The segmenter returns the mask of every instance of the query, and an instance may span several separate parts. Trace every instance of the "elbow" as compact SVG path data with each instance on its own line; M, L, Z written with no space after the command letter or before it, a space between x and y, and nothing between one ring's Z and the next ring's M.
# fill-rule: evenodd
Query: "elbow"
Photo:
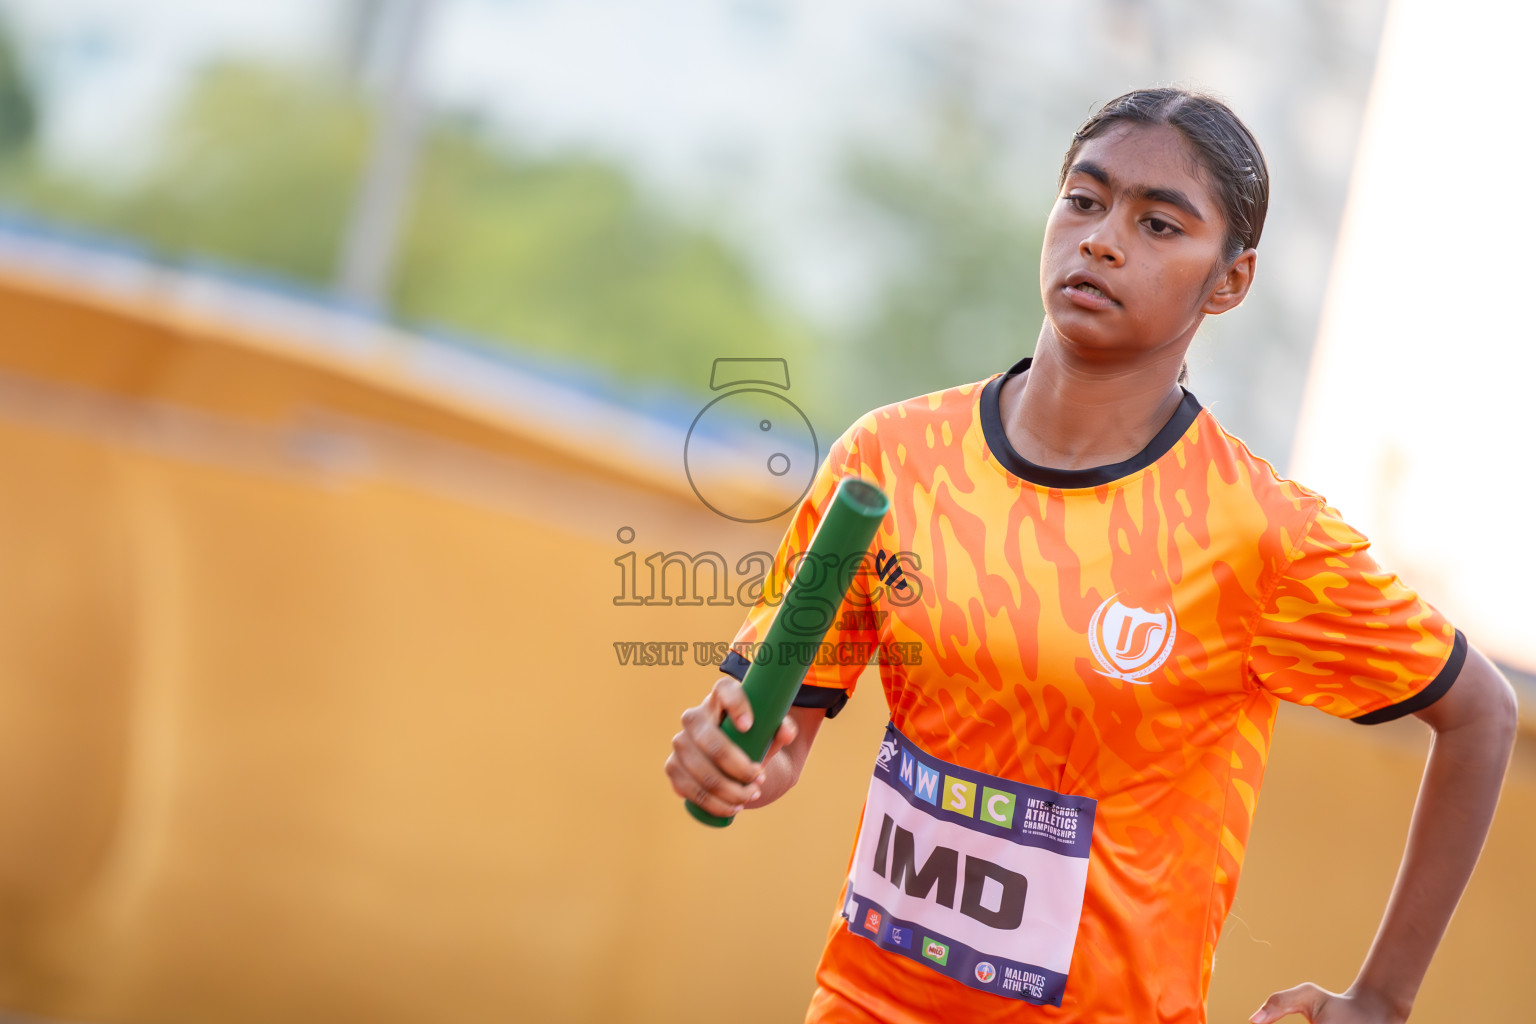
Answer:
M1506 759L1514 746L1519 728L1519 707L1514 688L1494 664L1475 648L1469 648L1466 661L1455 682L1442 697L1419 714L1436 733L1448 739L1456 735L1466 752L1481 751L1483 756L1496 753Z
M1497 694L1496 707L1492 713L1501 743L1506 749L1512 749L1518 735L1520 718L1518 700L1515 690L1502 673L1496 672L1497 684L1495 688Z
M1479 656L1481 678L1479 682L1476 720L1486 745L1507 758L1514 747L1519 729L1519 706L1515 689L1501 671L1487 659Z

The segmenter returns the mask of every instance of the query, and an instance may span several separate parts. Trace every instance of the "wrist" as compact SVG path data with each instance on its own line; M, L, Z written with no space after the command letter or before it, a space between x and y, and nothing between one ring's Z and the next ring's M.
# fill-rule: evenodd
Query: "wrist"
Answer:
M1378 1019L1391 1024L1400 1024L1407 1021L1412 1008L1415 993L1404 993L1387 984L1357 978L1344 995L1358 1005L1371 1011Z
M757 787L762 795L758 799L749 801L746 805L747 809L759 808L775 801L791 788L797 780L794 764L785 750L781 749L775 753L763 763L762 772L764 779Z

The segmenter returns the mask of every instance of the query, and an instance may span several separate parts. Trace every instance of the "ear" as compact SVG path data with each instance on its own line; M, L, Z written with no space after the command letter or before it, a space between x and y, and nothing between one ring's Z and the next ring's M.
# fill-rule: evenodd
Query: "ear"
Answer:
M1250 248L1243 251L1225 271L1219 273L1212 285L1201 311L1208 314L1220 314L1239 305L1245 298L1253 281L1256 265L1256 249Z

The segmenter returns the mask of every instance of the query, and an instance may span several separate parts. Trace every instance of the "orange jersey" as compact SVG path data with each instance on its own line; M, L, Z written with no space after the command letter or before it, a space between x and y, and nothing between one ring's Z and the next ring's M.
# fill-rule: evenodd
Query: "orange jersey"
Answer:
M1443 693L1459 671L1466 641L1438 613L1368 555L1368 543L1317 495L1277 475L1187 394L1171 421L1138 457L1113 466L1069 472L1031 465L1012 449L1003 431L998 398L1005 377L1028 368L1025 359L1006 374L877 409L861 418L836 441L786 534L763 599L752 609L723 668L739 675L776 611L777 581L806 546L839 478L855 474L883 487L893 504L796 703L838 710L874 651L892 722L880 754L851 875L901 900L917 924L916 946L900 946L912 926L887 905L847 887L817 971L818 988L808 1020L1203 1022L1214 950L1238 880L1280 699L1369 724L1419 710ZM1028 913L1064 892L1082 904L1062 951L1061 987L1003 991L1003 962L943 932L943 920L1030 928ZM1046 825L1020 826L1028 787L1059 795L1091 820L1085 883L1022 859L1005 871L1010 849L996 845L1025 827L1054 828L1077 810L1051 808ZM926 762L958 803L919 802L911 780L896 782L896 750ZM959 839L926 852L901 821L914 807ZM1011 820L981 826L983 791ZM981 828L996 854L960 850ZM988 878L1028 878L1016 898Z

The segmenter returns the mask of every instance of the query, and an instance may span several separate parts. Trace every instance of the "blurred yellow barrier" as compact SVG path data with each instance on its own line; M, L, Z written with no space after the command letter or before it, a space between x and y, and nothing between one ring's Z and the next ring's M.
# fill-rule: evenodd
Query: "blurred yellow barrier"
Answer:
M617 606L622 555L712 549L734 556L774 546L781 525L753 529L710 515L679 480L598 451L573 451L559 424L519 429L372 365L354 367L142 299L104 297L12 271L0 278L0 1006L39 1017L114 1022L707 1021L728 1005L732 1021L794 1021L804 1012L884 714L875 679L825 730L799 791L721 833L697 826L670 794L660 770L679 712L714 680L709 667L620 664L614 642L727 640L741 606ZM1364 951L1392 878L1422 760L1423 736L1412 722L1372 731L1286 710L1242 886L1216 962L1212 1020L1243 1020L1268 991L1306 978L1343 987ZM1484 862L1426 986L1415 1020L1523 1020L1536 993L1522 960L1536 937L1536 902L1526 852L1536 847L1536 767L1527 735ZM771 891L738 881L760 872L780 879Z

